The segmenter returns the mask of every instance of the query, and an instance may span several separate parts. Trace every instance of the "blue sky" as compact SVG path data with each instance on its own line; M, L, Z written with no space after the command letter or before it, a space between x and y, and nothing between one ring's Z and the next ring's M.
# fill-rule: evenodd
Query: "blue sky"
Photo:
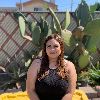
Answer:
M71 8L71 1L73 1L72 6L72 11L74 11L77 7L81 0L55 0L55 1L58 6L59 11L64 11L69 10L70 12ZM20 0L0 0L0 7L15 7L16 6L16 2L20 2ZM89 4L87 5L95 4L95 2L99 2L100 4L100 0L87 0L85 1ZM28 0L21 0L21 2L30 1ZM45 0L48 1L50 0Z

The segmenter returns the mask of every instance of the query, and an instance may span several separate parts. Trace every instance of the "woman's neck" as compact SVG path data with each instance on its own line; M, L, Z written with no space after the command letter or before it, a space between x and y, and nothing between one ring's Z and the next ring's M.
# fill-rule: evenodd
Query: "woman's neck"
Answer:
M49 63L57 63L57 59L53 58L55 59L51 58L53 59L49 59Z
M49 59L49 68L53 69L56 68L57 68L57 59Z

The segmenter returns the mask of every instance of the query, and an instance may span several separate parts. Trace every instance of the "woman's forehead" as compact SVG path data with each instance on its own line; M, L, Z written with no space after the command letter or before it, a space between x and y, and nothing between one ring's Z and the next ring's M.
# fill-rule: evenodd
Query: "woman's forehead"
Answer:
M59 44L59 42L55 39L51 39L47 41L46 45L51 44Z

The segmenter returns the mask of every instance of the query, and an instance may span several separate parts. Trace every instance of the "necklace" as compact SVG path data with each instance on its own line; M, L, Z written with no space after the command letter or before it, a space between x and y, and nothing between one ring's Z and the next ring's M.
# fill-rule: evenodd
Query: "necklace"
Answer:
M57 64L53 65L55 64L50 64L49 67L49 69L56 69L57 68Z

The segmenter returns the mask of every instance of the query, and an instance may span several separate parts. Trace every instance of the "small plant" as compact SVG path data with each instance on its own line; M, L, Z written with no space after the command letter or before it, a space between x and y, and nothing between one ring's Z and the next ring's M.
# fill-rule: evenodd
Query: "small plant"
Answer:
M22 64L21 65L17 62L16 57L16 55L14 61L11 61L8 67L7 65L6 68L2 68L6 71L2 74L3 78L4 79L0 78L0 83L2 80L2 84L0 85L0 89L3 89L5 91L10 88L10 89L17 88L18 89L19 88L23 90L21 91L25 91L26 89L26 79L28 67L29 67L32 61L32 57L30 53L27 51L25 51L24 54L24 56L21 61L22 61Z
M89 84L90 83L90 79L89 72L87 71L82 71L78 76L78 85L81 86L85 86Z
M100 85L100 63L98 61L97 63L95 66L91 66L93 67L89 70L90 80L92 85Z

